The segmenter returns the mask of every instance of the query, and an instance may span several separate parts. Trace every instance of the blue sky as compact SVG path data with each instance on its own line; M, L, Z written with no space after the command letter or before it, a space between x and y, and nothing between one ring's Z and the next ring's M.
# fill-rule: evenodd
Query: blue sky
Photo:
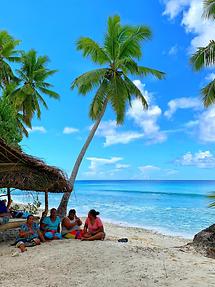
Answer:
M92 94L85 97L78 95L77 91L71 91L70 86L73 79L77 76L96 67L87 59L83 59L80 52L76 51L75 42L81 36L88 36L102 43L108 16L119 13L123 24L144 24L150 26L153 32L153 39L143 44L143 57L139 64L159 69L167 73L166 80L160 81L150 78L131 78L143 92L151 105L146 113L141 110L138 102L134 100L132 110L128 106L126 119L123 126L116 127L114 115L109 107L100 128L87 153L78 175L78 179L214 179L215 157L215 107L205 110L202 105L199 91L209 80L215 77L214 69L209 69L199 73L193 72L189 64L189 55L199 46L206 45L209 39L215 39L214 23L201 20L202 8L201 0L131 0L97 0L91 1L81 0L40 0L34 1L24 0L2 1L0 15L0 29L6 30L14 36L22 41L21 48L27 50L34 47L41 55L48 55L50 59L50 68L58 69L58 73L50 79L56 90L61 96L60 102L47 99L49 110L43 110L41 120L33 119L33 129L30 133L29 138L22 141L22 147L26 152L44 159L48 164L55 165L70 173L76 158L88 134L92 121L87 117Z

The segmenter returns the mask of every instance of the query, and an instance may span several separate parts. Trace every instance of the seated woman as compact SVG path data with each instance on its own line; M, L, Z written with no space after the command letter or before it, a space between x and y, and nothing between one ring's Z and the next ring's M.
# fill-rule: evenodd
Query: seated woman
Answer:
M57 210L54 208L53 207L50 211L50 216L45 216L42 221L40 226L41 230L43 230L45 238L50 240L57 239L62 239L62 236L60 232L60 221L61 223L59 216L57 216Z
M10 211L9 209L12 202L13 201L8 202L7 206L6 204L6 200L0 200L0 225L2 224L6 224L9 220L11 216Z
M98 217L99 213L93 209L91 210L90 210L88 214L88 218L86 220L84 228L83 233L81 240L84 241L89 240L87 241L100 240L104 240L105 236L105 234L103 224L100 218Z
M82 234L82 230L80 228L81 224L82 226L82 221L78 218L76 214L76 210L75 209L71 209L69 212L68 216L63 219L62 224L62 233L63 237L67 238L68 239L72 239L70 238L77 239L81 239Z
M45 240L43 234L40 232L39 227L34 221L34 217L33 215L29 215L27 218L27 222L25 224L21 225L19 232L19 236L16 240L16 247L20 248L21 252L27 251L26 246L32 246L39 245L41 241L44 242L45 242Z

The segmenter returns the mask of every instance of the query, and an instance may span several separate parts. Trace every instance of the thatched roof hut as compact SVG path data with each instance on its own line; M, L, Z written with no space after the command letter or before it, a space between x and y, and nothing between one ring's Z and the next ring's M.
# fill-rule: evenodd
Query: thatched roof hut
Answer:
M67 192L72 190L66 176L60 169L50 166L46 165L43 161L31 156L26 154L20 150L10 147L0 138L0 188L14 188L22 190L27 190L49 192Z

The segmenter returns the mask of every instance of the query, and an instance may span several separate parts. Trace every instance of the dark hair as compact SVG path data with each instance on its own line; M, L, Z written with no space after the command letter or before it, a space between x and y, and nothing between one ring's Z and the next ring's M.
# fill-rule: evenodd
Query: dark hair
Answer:
M30 217L35 217L31 214L27 216L27 219L28 221Z
M50 212L54 211L58 211L57 210L56 208L52 208L50 211Z
M76 210L75 209L71 209L70 211L69 209L69 214L74 214L75 215L76 214Z
M94 217L95 217L100 214L99 212L94 209L91 209L89 212L89 214L93 216Z

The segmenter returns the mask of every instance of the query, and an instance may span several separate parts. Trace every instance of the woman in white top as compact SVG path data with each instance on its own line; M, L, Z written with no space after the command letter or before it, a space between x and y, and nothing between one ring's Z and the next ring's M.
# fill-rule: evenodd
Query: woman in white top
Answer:
M69 212L68 216L63 219L62 224L62 236L68 239L72 238L75 239L80 239L82 234L82 230L80 228L81 224L82 226L82 221L78 218L76 214L76 210L75 209L71 209Z

